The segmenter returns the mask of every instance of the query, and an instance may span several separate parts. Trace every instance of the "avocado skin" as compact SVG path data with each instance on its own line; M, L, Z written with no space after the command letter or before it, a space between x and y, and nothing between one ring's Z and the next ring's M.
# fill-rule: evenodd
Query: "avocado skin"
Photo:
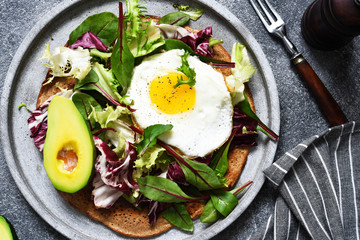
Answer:
M3 240L18 240L17 234L16 234L15 230L12 225L5 217L0 215L0 239Z
M55 96L50 103L48 111L48 127L43 151L44 165L46 171L49 178L56 189L68 193L74 193L86 186L92 175L94 165L95 149L92 136L88 128L84 119L72 101L64 97L59 96ZM64 169L64 161L60 161L58 158L58 153L63 149L75 151L78 160L75 169L71 172Z

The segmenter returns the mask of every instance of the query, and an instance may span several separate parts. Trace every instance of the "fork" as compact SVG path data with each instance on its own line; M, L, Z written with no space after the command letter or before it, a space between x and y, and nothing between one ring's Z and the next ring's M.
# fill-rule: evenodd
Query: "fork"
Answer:
M294 44L289 40L286 34L285 23L281 17L269 3L267 0L249 0L255 11L269 33L270 33L280 38L291 56L291 61L298 71L303 80L306 82L308 88L313 95L319 106L319 107L329 122L331 126L339 125L347 122L348 121L345 115L337 103L308 62L296 48Z

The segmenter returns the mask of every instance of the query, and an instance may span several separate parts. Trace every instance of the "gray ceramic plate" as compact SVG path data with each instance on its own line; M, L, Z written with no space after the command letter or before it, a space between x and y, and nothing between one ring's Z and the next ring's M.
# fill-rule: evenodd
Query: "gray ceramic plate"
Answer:
M52 226L65 236L71 239L118 239L124 237L73 209L64 200L55 190L48 179L42 164L42 157L33 144L27 125L28 112L23 109L19 111L16 106L22 102L27 103L30 108L34 109L38 93L47 70L38 60L42 56L44 45L51 39L52 49L57 46L63 45L67 40L69 33L89 15L105 11L117 12L118 1L114 0L102 1L89 0L85 1L73 0L67 0L54 8L37 23L24 40L17 52L10 66L4 85L3 94L1 100L1 130L2 142L7 163L19 189L32 207ZM249 50L252 63L257 67L258 71L249 84L254 97L258 116L276 132L279 132L280 114L277 89L271 69L259 45L243 24L232 14L218 3L208 0L198 0L196 1L179 1L184 5L190 4L194 7L205 9L205 14L196 22L191 23L194 28L213 27L214 36L223 39L225 48L230 52L233 43L237 41L246 45ZM258 193L264 181L262 170L272 163L277 145L260 134L257 147L252 149L247 163L239 181L239 185L249 180L253 180L254 184L242 195L237 207L228 217L213 224L203 224L196 220L194 233L190 234L176 229L173 229L157 237L164 239L197 239L200 235L203 240L209 238L220 232L242 214ZM148 9L149 14L160 16L173 11L172 0L150 0L144 4Z

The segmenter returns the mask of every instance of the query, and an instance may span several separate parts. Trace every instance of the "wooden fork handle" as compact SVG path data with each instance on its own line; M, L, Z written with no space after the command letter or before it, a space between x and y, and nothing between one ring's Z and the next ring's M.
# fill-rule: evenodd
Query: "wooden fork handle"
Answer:
M319 107L329 122L331 126L336 126L348 122L347 118L335 100L320 79L313 69L304 57L301 54L296 57L292 59L292 62L295 66L303 79L306 83L308 88L315 98L316 102L318 103Z

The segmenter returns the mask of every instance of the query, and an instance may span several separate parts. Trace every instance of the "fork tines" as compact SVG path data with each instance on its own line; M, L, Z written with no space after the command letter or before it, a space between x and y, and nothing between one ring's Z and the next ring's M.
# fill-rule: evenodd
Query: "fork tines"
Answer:
M268 31L272 32L276 29L284 25L284 22L280 16L273 7L269 3L267 0L250 0L250 2L256 12L258 16L265 26ZM264 17L263 13L265 14L266 18Z

